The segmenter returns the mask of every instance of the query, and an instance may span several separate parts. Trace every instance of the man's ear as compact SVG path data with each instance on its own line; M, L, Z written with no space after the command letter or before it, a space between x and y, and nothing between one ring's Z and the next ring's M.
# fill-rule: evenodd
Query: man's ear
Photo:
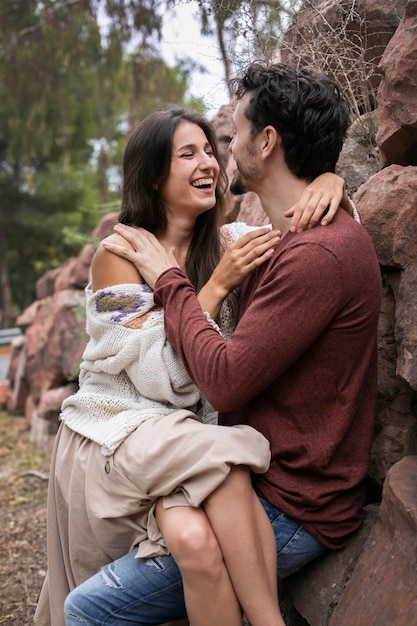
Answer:
M262 141L261 146L262 152L262 156L265 157L269 156L272 153L276 146L281 144L281 136L274 127L269 125L264 128L262 132Z

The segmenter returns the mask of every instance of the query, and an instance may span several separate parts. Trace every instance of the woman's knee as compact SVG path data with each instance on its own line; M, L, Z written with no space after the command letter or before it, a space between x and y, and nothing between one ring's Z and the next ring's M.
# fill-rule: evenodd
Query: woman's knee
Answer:
M193 509L184 509L184 514L182 517L182 523L169 526L169 531L164 532L164 537L171 552L180 569L185 569L203 571L210 571L218 567L222 564L223 560L222 554L218 543L213 531L204 513L199 509L197 514L192 514L197 510Z

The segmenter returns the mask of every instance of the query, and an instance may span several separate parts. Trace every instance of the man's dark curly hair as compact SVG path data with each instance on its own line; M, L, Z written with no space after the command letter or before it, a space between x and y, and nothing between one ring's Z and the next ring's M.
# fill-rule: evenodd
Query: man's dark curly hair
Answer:
M346 102L342 97L338 86L327 76L308 69L297 69L286 64L266 64L255 62L247 67L242 77L234 79L231 85L233 91L239 99L249 92L250 98L244 113L252 125L251 134L255 137L265 126L272 125L281 135L286 162L289 168L297 177L311 181L321 173L334 171L350 122L349 110Z

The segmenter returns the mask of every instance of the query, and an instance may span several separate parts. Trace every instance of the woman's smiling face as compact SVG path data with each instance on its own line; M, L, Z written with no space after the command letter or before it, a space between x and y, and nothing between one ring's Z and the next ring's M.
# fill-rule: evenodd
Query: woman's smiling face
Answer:
M174 132L172 144L171 161L169 175L161 190L161 196L168 214L172 213L178 216L191 217L195 219L202 213L212 208L216 201L215 192L219 174L219 165L213 153L212 148L203 130L196 124L186 121L181 121Z

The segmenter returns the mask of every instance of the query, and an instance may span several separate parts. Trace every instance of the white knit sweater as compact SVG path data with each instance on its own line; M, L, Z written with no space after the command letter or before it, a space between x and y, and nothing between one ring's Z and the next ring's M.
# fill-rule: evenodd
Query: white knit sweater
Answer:
M112 454L124 439L142 422L155 416L166 415L178 409L188 409L194 412L202 405L201 416L204 422L216 422L217 414L201 394L186 372L179 358L165 337L163 311L155 307L152 290L145 284L122 284L92 292L91 285L86 286L86 304L87 332L90 338L85 350L80 368L79 391L65 400L62 406L61 419L69 428L101 445L103 454ZM213 325L227 337L232 333L235 322L231 308L226 300L220 314L220 327L210 320ZM224 246L240 237L252 228L242 223L234 223L224 227L222 231ZM127 324L133 324L137 327L132 328Z

